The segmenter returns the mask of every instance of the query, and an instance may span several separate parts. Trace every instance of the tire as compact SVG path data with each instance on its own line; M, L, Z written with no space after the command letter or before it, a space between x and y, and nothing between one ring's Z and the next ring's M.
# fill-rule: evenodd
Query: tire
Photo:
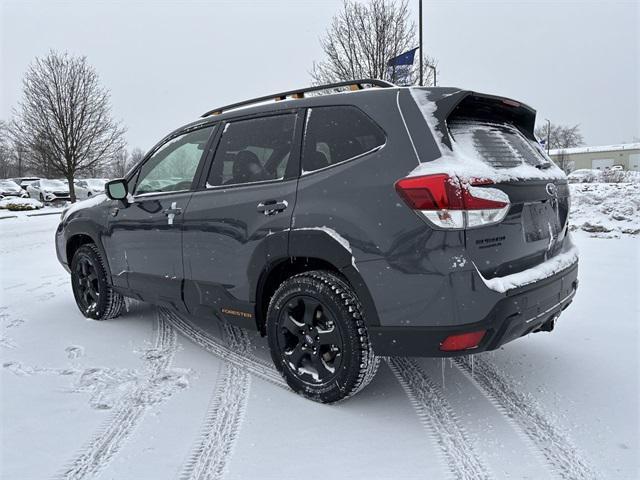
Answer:
M87 193L87 198L90 198L92 195L92 193L90 192Z
M107 279L107 274L103 258L95 244L84 244L76 251L71 262L71 276L72 288L78 308L85 317L97 320L105 320L119 316L124 308L124 297L113 289Z
M363 318L361 304L350 286L341 278L334 273L319 270L302 273L291 277L281 284L272 297L267 311L267 333L272 358L276 367L293 390L312 400L323 403L333 403L347 398L359 392L374 378L380 359L374 355Z
M45 203L45 200L42 193L39 194L39 199L41 203Z

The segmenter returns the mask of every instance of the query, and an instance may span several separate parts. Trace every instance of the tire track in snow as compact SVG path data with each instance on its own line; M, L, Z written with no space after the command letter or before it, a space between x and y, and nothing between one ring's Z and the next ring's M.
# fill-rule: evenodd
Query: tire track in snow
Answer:
M476 356L475 360L468 357L461 357L452 359L456 366L479 388L498 410L510 419L510 423L514 424L531 444L541 452L556 474L561 478L569 480L587 480L599 478L599 476L586 461L581 458L570 440L558 426L550 419L544 415L542 407L531 397L519 391L514 382L500 372L496 367L486 360Z
M212 399L199 437L187 463L184 467L181 478L187 480L217 480L223 478L224 471L232 452L244 415L250 387L250 375L245 368L228 362L224 362L222 373L215 386ZM242 354L248 354L250 350L250 340L245 331L224 323L224 336L227 341L229 348Z
M490 478L489 471L473 448L471 442L442 391L420 368L414 360L398 357L391 357L386 359L392 371L405 391L422 424L429 432L440 449L445 462L448 466L453 477L458 480L486 480Z
M285 389L289 390L288 386L280 374L271 363L259 358L249 351L243 352L239 352L234 348L226 345L213 335L205 331L185 320L179 315L170 310L161 308L167 319L173 327L190 340L216 356L236 366L243 368L251 374Z
M164 375L166 370L170 366L177 348L177 336L175 330L157 313L157 321L156 336L153 349L146 359L150 366L150 375L142 384L138 386L119 403L111 417L88 444L65 468L56 478L68 480L76 480L94 477L99 471L103 469L124 444L136 427L150 404L148 400L149 391L153 389L157 380Z

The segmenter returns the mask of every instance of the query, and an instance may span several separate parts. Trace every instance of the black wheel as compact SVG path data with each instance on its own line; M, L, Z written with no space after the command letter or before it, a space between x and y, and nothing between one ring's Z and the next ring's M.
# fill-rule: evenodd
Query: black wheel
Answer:
M92 193L90 192L87 193L87 198L91 197L92 195Z
M276 366L292 389L310 399L324 403L332 403L354 395L368 384L376 373L379 360L373 353L363 318L361 305L351 287L342 279L333 273L325 271L311 271L294 276L283 282L274 294L269 305L267 316L267 330L272 359Z
M71 264L71 277L72 287L77 306L85 317L97 320L103 320L119 316L124 306L124 299L122 295L114 291L112 287L108 282L103 259L97 247L91 243L82 246L75 252Z
M42 193L39 194L39 199L41 203L45 203L45 201L44 197Z

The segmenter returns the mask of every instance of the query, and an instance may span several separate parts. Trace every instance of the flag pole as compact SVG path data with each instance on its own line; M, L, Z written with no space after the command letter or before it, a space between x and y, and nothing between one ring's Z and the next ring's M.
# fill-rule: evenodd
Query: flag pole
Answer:
M423 44L422 21L422 0L419 0L419 43L420 57L419 62L420 76L419 85L423 87Z

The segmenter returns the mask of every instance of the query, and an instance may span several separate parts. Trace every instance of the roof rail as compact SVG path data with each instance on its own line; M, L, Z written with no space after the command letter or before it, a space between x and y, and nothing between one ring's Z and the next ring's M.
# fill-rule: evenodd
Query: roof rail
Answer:
M355 80L345 81L330 84L320 85L268 95L228 105L210 110L203 114L202 118L213 115L217 115L229 110L243 106L271 100L279 101L284 100L288 97L297 98L304 98L304 93L326 90L341 87L350 87L351 90L358 90L363 89L365 85L383 88L395 87L396 85L386 81L375 79L359 79Z

